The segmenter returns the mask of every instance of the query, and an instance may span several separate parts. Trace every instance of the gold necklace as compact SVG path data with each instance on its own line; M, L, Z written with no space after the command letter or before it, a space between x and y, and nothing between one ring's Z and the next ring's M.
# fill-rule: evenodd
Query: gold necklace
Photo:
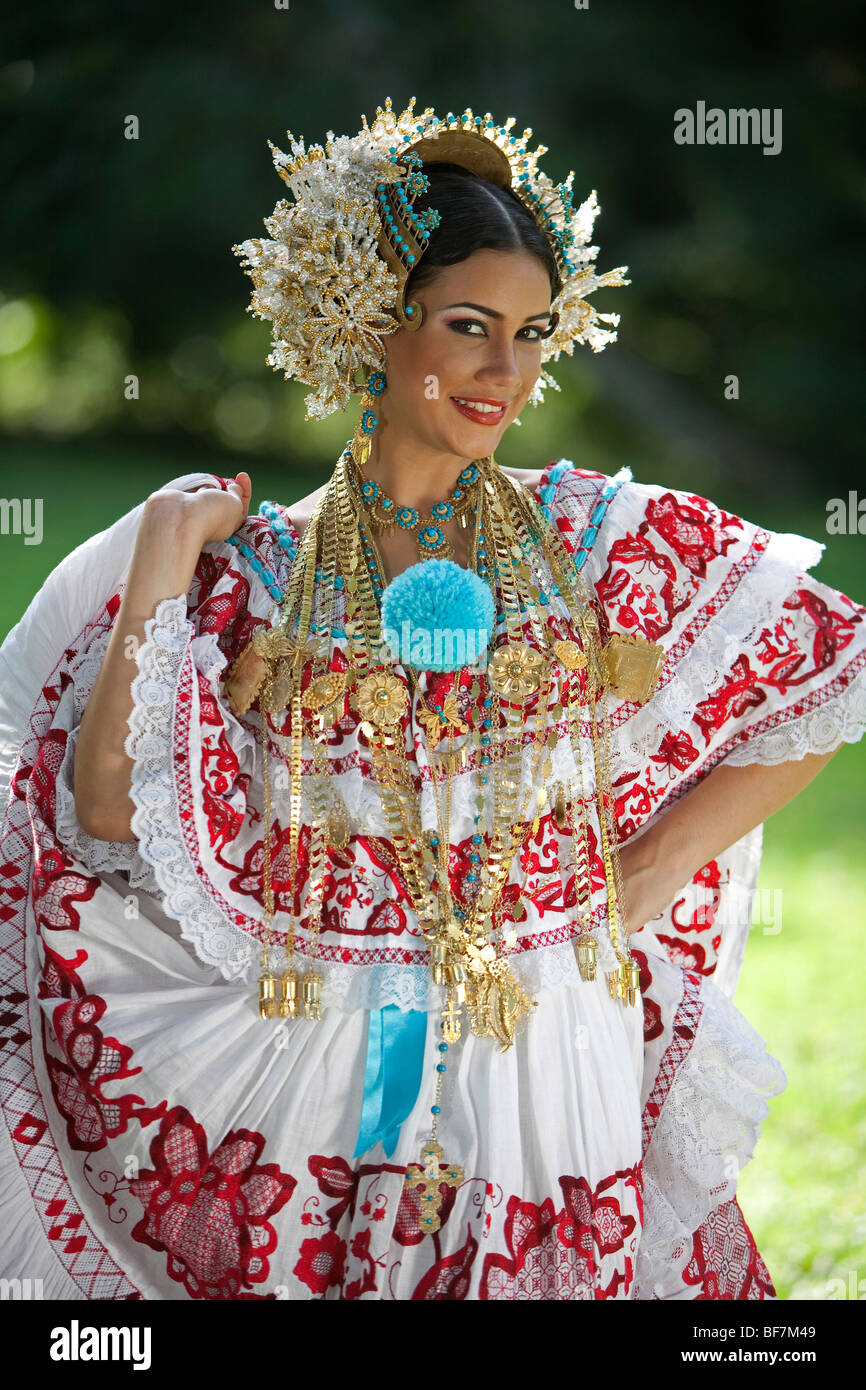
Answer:
M462 527L467 527L467 513L477 496L480 475L478 461L469 464L461 472L448 498L434 504L427 514L416 508L398 505L384 490L378 482L366 476L362 467L361 444L356 436L350 447L353 468L350 473L371 536L392 532L396 527L414 535L418 547L419 559L454 557L453 548L442 529L446 521L458 519Z
M402 740L395 740L387 730L402 706L389 707L389 718L364 721L369 729L376 729L370 748L375 770L384 790L385 808L394 829L399 821L396 843L402 851L401 862L408 881L413 883L420 920L430 922L439 915L423 885L423 869L433 867L435 876L441 886L442 872L442 855L432 856L423 838L419 836L417 818L413 818L411 806L415 794L407 795L412 780L405 761L405 747ZM354 615L347 621L346 628L353 639L350 644L355 666L356 685L367 681L367 697L374 693L384 699L386 707L395 696L393 685L400 686L395 678L382 675L377 680L374 663L381 653L377 634L378 612L374 594L360 581L353 583L360 570L356 526L352 523L345 495L340 499L339 485L335 491L336 505L331 506L332 513L342 519L342 543L351 545L347 552L339 543L340 526L337 530L339 554L348 554L349 597L346 609ZM487 853L485 866L487 881L480 893L468 927L464 926L459 936L450 916L451 955L453 955L455 938L462 947L472 928L483 929L482 916L491 914L501 891L519 837L514 835L515 815L515 798L505 797L505 815L499 817L500 824L495 827L490 845L483 841ZM519 555L531 554L533 540L537 544L538 537L531 538L528 548L525 542L508 544L500 526L495 537L495 549L500 572L506 627L520 610L521 600L515 580L515 571L525 581L529 578L528 592L530 599L537 600L539 596L537 587L525 571L525 557L513 564ZM612 938L620 960L624 963L628 958L617 938L619 917L616 900L617 893L622 901L621 874L619 870L615 832L611 836L612 798L599 794L600 819L603 851L609 884L609 916ZM285 604L289 611L278 630L281 642L286 643L287 618L296 606L299 610L297 640L288 642L288 648L293 654L291 667L297 681L300 676L299 655L310 655L307 643L312 593L310 577L314 570L308 565L293 567L295 604ZM291 862L297 864L297 838L300 821L300 796L297 790L300 780L300 705L296 691L292 701L293 716L292 793ZM568 558L556 552L561 543L555 533L547 532L552 541L550 559L562 593L572 588L568 574ZM503 767L504 760L494 760L493 765L499 775L499 781L506 793L516 791L517 779L514 767ZM506 519L506 512L490 478L485 477L485 489L491 499L490 505L495 523ZM509 656L519 653L522 659L510 665L511 675L526 675L527 655L533 650L515 645L512 631ZM609 777L609 719L606 712L606 701L602 701L603 727L607 727L607 737L602 746L602 759ZM306 534L308 554L318 554L317 528L312 522ZM602 670L599 652L594 651L591 635L586 643L592 655L591 670L596 677ZM425 855L423 848L413 864L406 847L420 842L429 852ZM464 949L463 954L475 958L475 949L483 954L490 941L474 941L474 949ZM538 804L532 826L537 828L538 814L547 798L543 784L538 791ZM446 797L450 797L450 776L455 769L453 756L449 756L446 784ZM539 717L536 722L535 744L543 753L544 743L538 734L544 730ZM443 814L438 811L442 833L439 844L446 844L446 821L451 818ZM539 770L537 761L535 770L544 778L550 775L550 761L549 756ZM316 854L311 846L311 865L321 860L323 846L319 843ZM532 515L534 500L528 503L525 497L518 496L518 502ZM630 970L623 986L632 994L634 970ZM287 956L291 957L293 946L293 929L286 938ZM514 693L514 684L509 675L503 688L511 697ZM268 923L266 938L269 942L270 920L267 905L273 899L266 891L266 916ZM440 964L449 959L449 950L440 948L431 954L444 957ZM326 513L331 489L318 508L320 514ZM434 972L442 983L450 978L447 971L439 970ZM267 881L270 869L269 856L265 853L264 876ZM441 771L441 761L434 753L430 762ZM597 724L597 714L593 698L593 730ZM285 655L284 650L274 647L272 656ZM483 805L485 797L479 789L478 805ZM597 765L596 778L598 787L602 787L596 758ZM332 558L326 569L334 570L333 545ZM504 667L500 660L498 673L501 680ZM284 661L281 673L284 682L287 676ZM273 667L269 671L269 689L273 680ZM449 754L453 755L453 737L449 742ZM488 1031L497 1032L488 1019ZM550 747L555 741L555 735L551 730ZM325 677L326 683L335 684L332 677ZM594 748L598 754L598 743L594 735ZM503 822L509 827L509 833L505 835ZM613 975L621 972L611 972L611 987L613 991ZM590 683L591 694L596 683L593 679ZM476 962L475 973L483 973ZM581 799L585 819L585 802ZM462 973L457 971L455 983ZM465 762L465 747L461 753ZM506 1026L506 1039L510 1033ZM326 774L320 773L322 781ZM488 965L491 958L487 952ZM339 474L339 465L334 478ZM367 712L372 712L368 703ZM508 708L513 712L513 703ZM569 645L560 643L561 648Z
M493 460L482 461L472 556L476 564L482 536L492 557L506 641L496 646L485 676L472 677L472 699L483 719L468 720L456 700L463 683L457 673L445 721L446 751L440 754L433 710L417 711L427 737L439 836L424 835L406 751L403 720L410 694L387 669L377 596L362 549L358 500L350 487L348 451L339 462L293 562L279 627L256 635L228 674L243 709L260 697L265 814L263 870L265 925L259 993L261 1016L298 1016L298 977L294 964L294 911L301 816L303 709L309 710L315 765L309 853L310 967L300 981L306 1018L320 1019L320 978L314 967L323 899L323 869L334 811L328 812L328 760L323 734L342 710L347 692L361 719L389 830L388 859L400 870L428 947L433 982L445 987L439 1051L461 1038L460 1008L466 1006L475 1035L495 1037L504 1051L512 1044L517 1026L536 1005L511 970L507 957L518 936L513 930L493 945L501 896L532 811L530 834L537 833L547 798L558 725L563 713L579 776L579 796L557 784L554 815L559 828L570 820L578 912L578 935L572 939L582 980L595 980L597 943L591 932L591 894L587 862L588 818L583 779L580 708L589 708L603 861L608 892L608 927L618 964L607 976L611 996L632 1005L638 998L639 970L620 934L622 894L610 769L610 721L605 684L607 670L590 597L561 540L531 495L505 477ZM290 705L290 749L283 749L290 776L290 880L293 898L279 1001L268 957L275 904L270 849L272 818L267 725ZM471 742L479 772L475 822L493 820L489 832L472 836L479 847L475 894L461 906L452 901L448 869L452 776L466 768ZM442 1184L463 1181L460 1165L444 1165L437 1137L444 1063L439 1061L430 1140L422 1148L420 1171L406 1170L406 1187L422 1187L433 1205L424 1221L435 1231ZM552 616L543 587L552 581L582 639L551 639L545 622ZM528 795L520 803L526 698L537 696ZM338 593L343 601L348 673L329 671ZM314 594L319 598L317 626L311 623ZM311 678L302 696L301 681L308 664ZM512 919L521 920L526 911L512 905ZM523 641L526 623L537 645ZM467 740L458 751L453 746L457 735ZM559 678L564 701L553 695ZM412 696L418 684L410 672Z

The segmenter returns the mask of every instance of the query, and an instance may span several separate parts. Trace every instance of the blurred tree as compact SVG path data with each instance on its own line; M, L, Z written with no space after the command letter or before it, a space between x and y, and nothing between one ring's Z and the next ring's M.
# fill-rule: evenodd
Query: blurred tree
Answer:
M326 427L303 426L302 387L286 385L267 368L268 326L243 316L250 289L230 246L255 234L281 192L265 141L282 142L287 125L311 142L357 126L389 94L401 105L414 93L422 105L514 115L550 147L549 170L558 179L574 166L578 197L597 187L602 210L595 227L601 270L627 263L632 286L598 293L598 307L622 314L619 342L601 355L580 354L559 366L564 395L556 412L547 406L503 446L503 462L567 453L608 468L629 461L641 476L707 489L731 485L746 502L783 484L801 496L844 489L865 443L862 348L855 327L862 316L864 263L859 242L865 183L855 144L864 91L862 61L846 33L847 5L735 1L713 10L678 1L664 6L482 5L453 0L411 14L396 0L328 0L321 5L108 4L20 6L8 19L0 98L6 117L0 152L5 201L1 271L5 304L41 304L57 330L33 346L44 354L37 371L64 374L79 320L103 316L114 413L91 383L86 410L59 412L26 403L27 377L13 360L28 344L4 352L0 317L0 422L6 430L165 432L253 452L282 451L327 463L353 426L346 416ZM680 146L673 138L675 110L707 106L781 109L782 152L765 156L758 146ZM123 400L119 364L142 379L138 403ZM739 380L739 400L723 398L728 375ZM129 115L140 123L137 140L123 137Z

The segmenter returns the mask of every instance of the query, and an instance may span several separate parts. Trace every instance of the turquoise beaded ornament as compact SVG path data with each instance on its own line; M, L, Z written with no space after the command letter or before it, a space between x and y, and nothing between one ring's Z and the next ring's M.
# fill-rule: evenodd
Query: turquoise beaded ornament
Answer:
M408 568L394 578L382 593L381 610L382 636L396 662L415 669L448 672L478 663L488 646L495 624L495 607L489 586L477 574L447 559L423 561Z

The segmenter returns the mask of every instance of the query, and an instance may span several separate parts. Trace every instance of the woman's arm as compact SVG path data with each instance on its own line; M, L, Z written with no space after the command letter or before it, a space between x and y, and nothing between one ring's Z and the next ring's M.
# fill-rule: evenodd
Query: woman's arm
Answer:
M133 764L124 750L132 704L131 685L137 673L136 652L145 640L145 625L161 600L189 591L203 544L232 534L247 513L251 488L247 474L240 474L247 484L232 483L226 492L209 483L189 493L168 489L150 495L145 504L127 581L103 661L81 719L73 770L76 815L83 830L97 839L123 842L135 839L130 824L135 807L129 795Z
M621 846L619 851L625 897L625 916L630 936L665 909L679 889L692 880L694 873L795 797L817 775L839 748L827 754L807 754L803 758L776 765L718 766L641 836Z

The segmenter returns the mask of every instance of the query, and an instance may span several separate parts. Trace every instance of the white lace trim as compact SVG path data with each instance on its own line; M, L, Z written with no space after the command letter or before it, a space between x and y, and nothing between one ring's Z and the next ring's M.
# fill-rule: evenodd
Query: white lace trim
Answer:
M74 787L74 761L82 717L103 662L113 629L109 628L93 637L86 649L70 662L69 673L72 678L71 699L73 726L68 732L64 756L56 774L55 831L58 840L87 868L95 874L122 872L128 874L130 887L158 894L158 886L152 868L141 856L135 841L110 841L96 838L83 829L76 813Z
M770 765L801 759L811 753L826 754L845 743L859 742L866 728L866 666L854 678L845 691L814 710L750 738L732 749L725 757L726 764L739 766L757 762Z
M187 595L159 602L154 616L145 622L145 640L136 654L138 672L131 685L133 704L124 750L133 761L130 795L136 807L130 826L138 838L141 855L152 865L163 896L163 909L180 923L182 935L193 944L203 962L216 966L229 981L246 975L255 945L234 927L209 897L190 862L184 846L172 768L172 736L177 687L181 671L194 638L194 626L187 616ZM196 700L190 717L198 718Z
M323 979L323 1003L346 1012L362 1009L379 1009L394 1003L402 1010L436 1011L444 1007L446 1001L444 988L433 983L427 966L400 966L385 964L370 966L349 965L316 959L315 965ZM533 996L543 988L595 987L581 980L572 943L567 941L560 944L509 955L509 959L514 975ZM594 929L594 935L598 946L596 986L600 982L607 989L604 972L617 964L607 929ZM279 955L274 953L273 966L280 969ZM297 961L306 961L306 957L297 957Z
M79 732L77 725L68 735L64 756L56 777L55 831L58 840L83 864L94 874L121 872L128 873L130 887L158 894L159 887L152 868L142 857L135 841L109 841L95 838L81 827L75 808L74 785L74 760ZM76 686L76 704L79 693Z
M765 1041L709 979L700 985L703 1009L691 1050L677 1072L644 1156L644 1223L636 1264L634 1299L667 1298L682 1290L682 1272L691 1258L693 1235L712 1211L735 1196L739 1172L753 1156L770 1098L784 1090L788 1080L780 1063L767 1052ZM664 971L654 955L649 962L656 983Z

